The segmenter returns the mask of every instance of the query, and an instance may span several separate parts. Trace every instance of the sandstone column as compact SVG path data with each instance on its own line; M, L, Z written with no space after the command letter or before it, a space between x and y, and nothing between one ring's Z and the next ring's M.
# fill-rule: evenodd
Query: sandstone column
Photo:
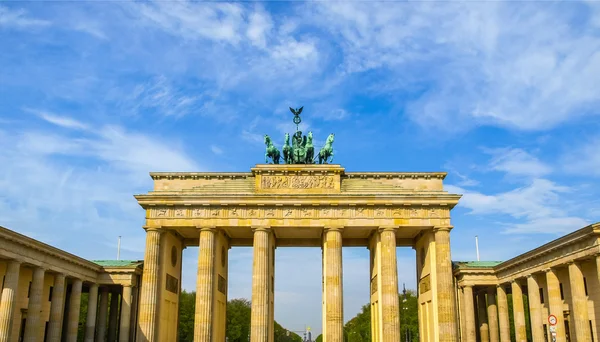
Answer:
M528 275L527 278L528 293L528 297L530 317L532 337L533 341L544 341L544 334L542 314L542 310L540 297L539 292L539 285L534 275Z
M109 318L108 333L108 337L107 341L112 342L116 341L117 325L119 307L119 294L117 290L112 290L110 297Z
M498 306L498 321L500 336L500 342L510 342L510 329L507 297L505 287L501 284L496 287Z
M96 320L98 297L98 284L91 284L89 290L88 302L87 315L85 326L86 326L85 333L85 342L94 342L96 324Z
M461 284L458 288L457 298L459 310L460 324L460 337L459 341L467 341L466 332L467 328L466 327L465 302L464 304L463 286Z
M42 297L44 284L45 270L39 267L35 267L33 273L28 307L25 331L23 341L26 342L36 342L41 338L40 329L41 323Z
M131 310L132 294L132 287L129 285L124 285L123 288L121 307L121 312L119 334L119 342L128 342L130 333Z
M463 287L464 308L465 312L465 329L466 327L465 336L467 342L476 342L476 334L474 306L473 293L473 287L470 285L468 285Z
M65 300L65 274L58 273L54 275L54 281L51 301L50 316L48 331L48 341L53 342L59 342L61 338Z
M383 227L379 229L381 250L380 255L381 268L380 266L381 288L382 293L381 298L382 315L381 319L382 325L382 341L400 341L400 310L398 290L397 255L396 254L396 235L397 227ZM339 252L340 264L339 268L340 286L341 287L342 272L341 261L341 232L338 232L339 239ZM342 303L342 293L340 289L339 301Z
M4 288L2 289L0 303L0 342L9 342L10 340L14 313L17 300L17 295L21 263L14 260L7 261L7 266L4 283Z
M78 326L80 313L82 284L82 280L78 279L75 279L72 284L72 288L71 292L68 312L67 331L66 342L76 342L78 335Z
M262 227L253 229L254 236L253 249L253 277L252 292L251 315L251 342L267 342L273 339L271 336L273 333L270 328L271 324L270 321L274 317L270 317L269 292L270 288L269 267L269 255L271 236L271 228Z
M513 307L515 334L516 342L527 342L526 327L525 322L524 307L522 293L522 289L519 283L514 279L511 284Z
M566 342L566 334L564 326L563 299L561 299L560 288L560 283L557 276L556 272L552 269L545 269L548 297L549 313L557 317L556 332L557 342Z
M487 311L486 294L483 290L478 293L477 305L478 303L478 315L479 329L481 342L489 342L489 328L487 316Z
M139 341L158 342L157 330L158 324L157 320L158 314L159 289L160 269L159 261L160 251L160 243L163 230L157 227L147 227L146 246L144 261L144 267L142 279L138 321L139 330L137 338Z
M99 306L97 326L96 333L96 341L105 341L107 324L108 306L108 299L109 289L106 287L100 287L100 302Z
M342 248L342 229L330 227L324 230L323 241L324 266L323 270L324 290L324 314L325 334L323 340L329 342L343 342L343 287ZM383 296L385 299L386 294L386 290L382 290ZM384 311L387 300L383 299ZM385 332L386 322L384 318L383 324ZM384 267L385 261L382 261L382 268ZM389 308L390 303L388 298L387 303ZM397 279L396 281L396 294L397 292ZM387 323L389 329L390 319ZM382 249L382 254L385 253ZM382 277L384 272L382 270Z
M579 264L575 262L570 262L568 265L569 277L571 293L572 304L571 308L572 312L571 316L574 328L574 340L581 342L591 341L591 334L589 324L589 319L587 297L585 293L583 275Z
M453 279L451 259L450 242L450 234L451 226L445 227L435 227L434 232L436 259L437 294L438 312L439 342L453 342L457 341L457 325L456 309L454 297Z
M216 247L216 229L213 227L205 227L200 229L199 250L197 272L196 297L194 332L194 342L212 342L212 317L214 302L214 270Z
M490 342L499 342L498 317L497 307L496 300L496 291L494 287L488 287L487 292L487 311L489 328Z

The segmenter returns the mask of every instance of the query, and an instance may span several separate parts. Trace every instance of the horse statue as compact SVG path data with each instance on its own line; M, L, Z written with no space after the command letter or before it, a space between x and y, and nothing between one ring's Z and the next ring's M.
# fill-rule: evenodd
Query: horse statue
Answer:
M292 148L289 143L290 137L288 133L285 133L285 142L283 148L283 155L284 163L287 164L292 164L293 162L293 152Z
M313 136L312 131L309 131L308 135L307 136L307 141L305 146L306 154L305 160L306 164L313 164L314 162L314 155Z
M319 164L328 163L328 159L331 158L330 162L333 162L333 157L334 155L332 145L334 141L334 135L332 132L328 137L326 141L325 145L319 152L318 156L319 160Z
M280 158L280 152L273 144L269 136L265 134L264 140L266 147L265 159L265 163L268 163L269 156L272 160L274 164L279 164Z

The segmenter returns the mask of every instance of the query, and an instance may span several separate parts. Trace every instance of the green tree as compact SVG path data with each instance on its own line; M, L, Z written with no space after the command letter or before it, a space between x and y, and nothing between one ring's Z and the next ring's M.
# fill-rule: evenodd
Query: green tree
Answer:
M187 292L184 290L180 293L179 314L179 325L178 327L179 341L193 341L194 331L195 307L195 302L196 296L195 292Z
M229 342L246 342L249 340L251 315L251 302L246 299L233 299L227 302L226 335ZM190 292L182 291L180 295L179 318L179 325L178 330L180 342L193 341L194 322L195 314L195 292ZM284 328L275 321L274 328L275 342L300 342L303 340L299 335Z
M320 334L320 336L319 334L315 340L315 342L322 342L322 334Z
M245 299L234 299L227 302L227 316L226 335L229 341L230 342L247 342L250 331L251 309L251 302Z
M406 296L403 294L399 295L400 305L400 309L401 341L406 341L407 331L410 338L410 340L415 342L419 340L418 329L418 302L416 292L412 290L407 290ZM344 330L344 340L347 342L371 342L371 315L370 304L365 304L356 316L346 323Z

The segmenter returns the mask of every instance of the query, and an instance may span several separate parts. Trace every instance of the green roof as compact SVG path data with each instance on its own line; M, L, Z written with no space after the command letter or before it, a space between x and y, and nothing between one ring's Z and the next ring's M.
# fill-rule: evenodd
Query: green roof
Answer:
M143 260L92 260L92 262L104 267L134 267L139 265L143 263Z
M502 263L502 261L454 261L453 264L455 267L474 268L492 268Z

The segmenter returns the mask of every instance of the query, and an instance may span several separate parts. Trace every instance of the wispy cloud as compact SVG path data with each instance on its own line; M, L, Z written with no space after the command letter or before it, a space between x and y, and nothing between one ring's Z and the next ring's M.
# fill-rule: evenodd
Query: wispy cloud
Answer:
M497 149L487 149L484 151L493 156L489 166L492 170L504 172L510 175L525 176L543 176L549 174L552 170L550 166L540 161L539 159L522 149L516 148L501 148Z
M26 108L25 111L32 113L38 116L44 120L55 125L65 128L83 130L87 130L88 126L72 118L65 116L59 116L49 112Z
M13 28L17 29L34 28L44 27L52 24L50 21L39 19L29 17L26 10L22 9L12 9L6 6L0 5L0 27Z
M464 194L458 205L469 209L471 215L504 215L523 223L505 223L505 232L518 234L537 233L555 234L568 232L582 227L588 223L585 219L571 215L565 201L564 196L573 190L568 187L559 185L549 180L536 178L532 180L526 185L509 191L492 194L486 194L450 185L446 186L446 190L452 193Z

